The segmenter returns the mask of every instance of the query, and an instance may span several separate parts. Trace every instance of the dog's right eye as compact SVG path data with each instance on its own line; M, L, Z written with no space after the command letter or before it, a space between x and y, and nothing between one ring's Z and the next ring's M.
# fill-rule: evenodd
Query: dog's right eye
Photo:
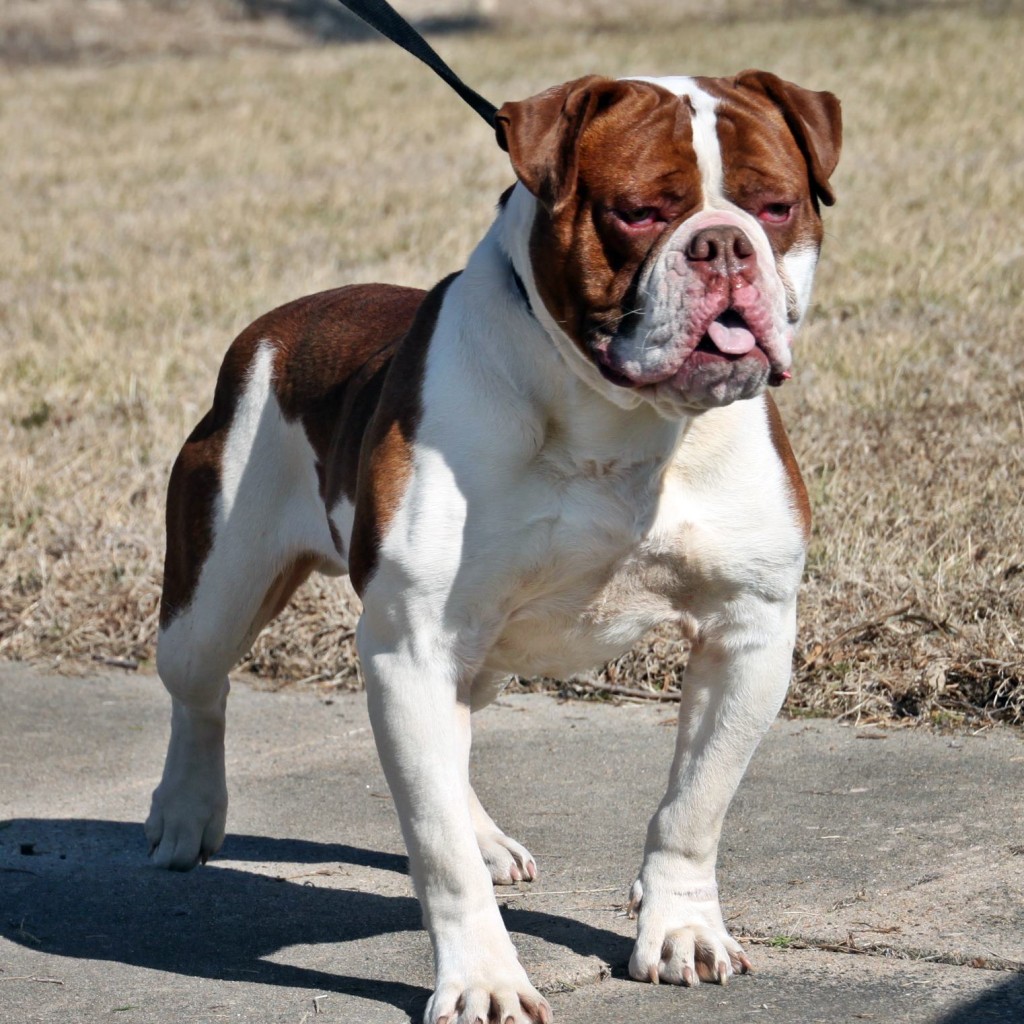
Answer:
M660 212L655 206L641 206L628 209L616 209L612 211L615 217L629 228L638 229L649 228L664 220Z

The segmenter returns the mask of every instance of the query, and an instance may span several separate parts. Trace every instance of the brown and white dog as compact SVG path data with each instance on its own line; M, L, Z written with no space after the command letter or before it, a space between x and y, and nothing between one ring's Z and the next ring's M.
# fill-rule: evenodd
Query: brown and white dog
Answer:
M723 923L716 887L716 853L723 817L753 750L781 704L790 676L797 590L810 523L807 496L776 408L764 389L789 377L792 338L807 308L841 136L838 101L750 70L730 79L578 79L498 111L498 138L518 177L466 267L427 292L383 285L352 286L299 299L257 320L230 346L210 410L188 439L171 474L158 668L173 704L169 751L146 828L157 865L186 870L215 852L223 840L228 802L223 758L228 672L310 572L349 573L364 605L357 636L376 742L397 808L436 961L436 987L425 1014L428 1024L547 1021L551 1010L527 978L499 915L491 885L536 878L533 856L491 821L468 780L471 712L493 700L511 674L566 677L622 654L656 624L673 621L694 644L682 686L678 741L666 795L650 823L643 861L631 895L639 932L628 970L635 979L686 984L725 980L750 963Z

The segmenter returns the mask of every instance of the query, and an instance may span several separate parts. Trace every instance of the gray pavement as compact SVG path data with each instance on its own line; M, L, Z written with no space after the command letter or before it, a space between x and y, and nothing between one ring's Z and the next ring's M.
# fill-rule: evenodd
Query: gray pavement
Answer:
M548 993L558 1022L749 1022L879 1021L924 1024L1024 1023L1024 738L998 729L975 736L855 728L822 721L778 722L761 745L726 821L718 870L724 908L734 934L744 938L757 972L728 986L685 990L637 984L625 978L633 927L621 910L641 855L645 824L663 789L674 736L672 707L567 704L533 695L508 697L475 717L474 780L494 819L535 853L542 875L534 885L497 889L507 923L533 981ZM169 705L157 679L137 676L52 677L8 663L0 666L0 1022L346 1021L401 1024L421 1014L431 981L429 947L411 891L401 839L360 695L323 700L310 693L265 694L237 682L229 704L229 834L221 854L206 867L182 876L150 868L140 824L162 765Z

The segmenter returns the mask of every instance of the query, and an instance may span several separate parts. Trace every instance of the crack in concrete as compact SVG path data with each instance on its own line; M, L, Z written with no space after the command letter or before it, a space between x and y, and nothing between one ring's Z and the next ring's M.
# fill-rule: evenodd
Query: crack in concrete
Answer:
M922 962L1010 973L1024 973L1024 963L1004 957L992 950L987 950L988 956L968 955L913 948L901 948L885 943L857 943L851 937L845 944L803 936L753 935L747 934L737 938L742 942L766 946L780 950L795 949L814 950Z

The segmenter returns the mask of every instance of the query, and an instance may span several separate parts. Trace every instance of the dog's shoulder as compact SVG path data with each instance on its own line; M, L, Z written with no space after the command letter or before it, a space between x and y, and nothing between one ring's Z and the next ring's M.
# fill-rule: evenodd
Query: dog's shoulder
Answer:
M351 474L358 474L354 495L356 512L349 554L349 574L356 591L362 593L376 566L379 545L400 502L411 473L416 432L423 412L422 389L428 353L444 298L452 282L458 277L457 272L444 279L430 291L420 304L394 352L358 448L351 452Z

